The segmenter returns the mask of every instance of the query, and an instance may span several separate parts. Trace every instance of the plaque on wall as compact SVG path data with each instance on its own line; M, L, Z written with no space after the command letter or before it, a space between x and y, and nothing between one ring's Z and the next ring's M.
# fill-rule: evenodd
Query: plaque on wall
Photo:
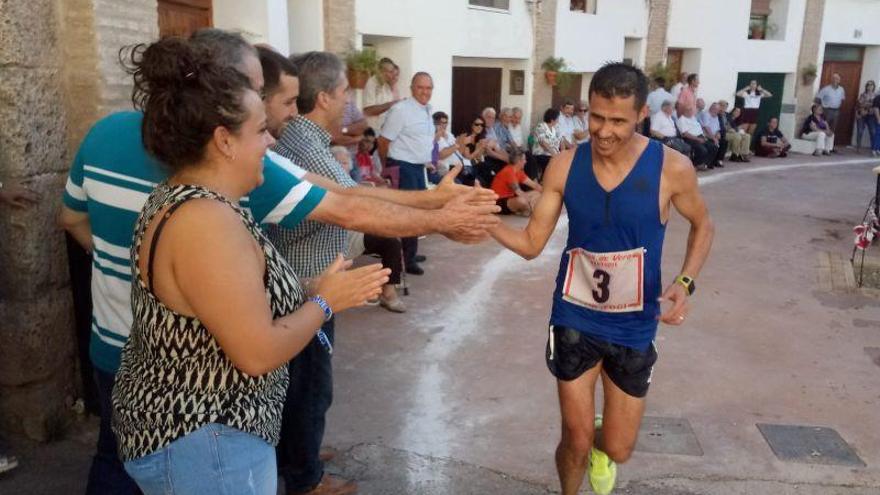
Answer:
M525 95L525 70L510 70L510 95Z

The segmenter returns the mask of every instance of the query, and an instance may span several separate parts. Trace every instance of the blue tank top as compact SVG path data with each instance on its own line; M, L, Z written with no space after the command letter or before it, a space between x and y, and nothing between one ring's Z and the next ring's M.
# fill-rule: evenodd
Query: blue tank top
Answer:
M661 220L659 204L660 181L663 164L663 145L652 139L627 177L611 192L605 191L595 177L590 143L583 143L576 150L566 183L563 200L569 219L569 233L566 248L562 256L553 302L550 324L568 327L608 342L645 351L656 336L660 306L658 299L662 293L661 274L661 259L666 227Z

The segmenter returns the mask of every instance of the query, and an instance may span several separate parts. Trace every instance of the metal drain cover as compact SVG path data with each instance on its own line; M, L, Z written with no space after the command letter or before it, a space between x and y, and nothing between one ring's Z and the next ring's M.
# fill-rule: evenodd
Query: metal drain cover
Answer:
M703 456L703 451L696 437L688 420L683 418L653 417L644 417L640 428L636 450L651 453L670 454L696 456Z
M789 425L757 424L758 428L770 446L776 456L782 461L812 464L837 465L863 467L867 466L834 429L824 427Z

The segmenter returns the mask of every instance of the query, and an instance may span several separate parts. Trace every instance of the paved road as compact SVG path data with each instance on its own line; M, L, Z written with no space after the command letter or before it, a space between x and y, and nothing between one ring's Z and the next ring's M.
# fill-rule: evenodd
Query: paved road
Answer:
M711 260L700 278L692 314L684 328L662 328L657 340L660 356L648 402L648 416L688 420L701 455L639 452L621 469L620 494L880 494L880 369L864 348L880 348L880 298L823 289L817 281L817 258L822 251L848 257L852 230L873 190L872 164L850 153L831 160L807 157L732 166L700 177L718 230ZM427 275L410 278L409 314L396 316L377 308L364 308L341 316L337 328L335 400L328 426L327 442L342 451L330 469L359 479L365 494L525 494L554 493L557 486L552 456L558 436L558 413L554 383L542 362L550 295L566 228L563 223L541 257L528 263L490 243L466 248L436 237L423 242ZM16 442L26 464L18 471L0 479L0 494L53 493L64 487L80 490L86 473L93 426L87 423L65 441L42 447ZM823 426L835 429L866 465L857 467L780 462L755 425L759 423ZM665 249L664 273L668 281L681 265L687 231L683 219L671 219ZM680 437L661 437L660 450L678 446Z

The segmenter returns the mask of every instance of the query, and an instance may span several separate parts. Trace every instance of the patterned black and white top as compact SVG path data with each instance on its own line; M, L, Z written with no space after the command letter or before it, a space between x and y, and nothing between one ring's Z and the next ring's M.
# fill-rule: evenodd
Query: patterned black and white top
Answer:
M218 194L198 186L161 183L150 195L137 221L131 253L133 278L131 298L134 318L130 339L124 347L113 393L113 429L118 439L120 456L126 462L154 452L209 423L221 423L260 437L274 445L278 443L282 409L288 383L288 367L282 366L265 375L255 377L238 370L226 356L215 339L197 318L176 313L156 298L141 278L138 261L144 232L156 214L165 207L196 198L209 198L223 202L239 214L243 223L261 246L265 257L264 284L274 319L292 313L302 305L305 297L296 274L265 237L249 213Z

